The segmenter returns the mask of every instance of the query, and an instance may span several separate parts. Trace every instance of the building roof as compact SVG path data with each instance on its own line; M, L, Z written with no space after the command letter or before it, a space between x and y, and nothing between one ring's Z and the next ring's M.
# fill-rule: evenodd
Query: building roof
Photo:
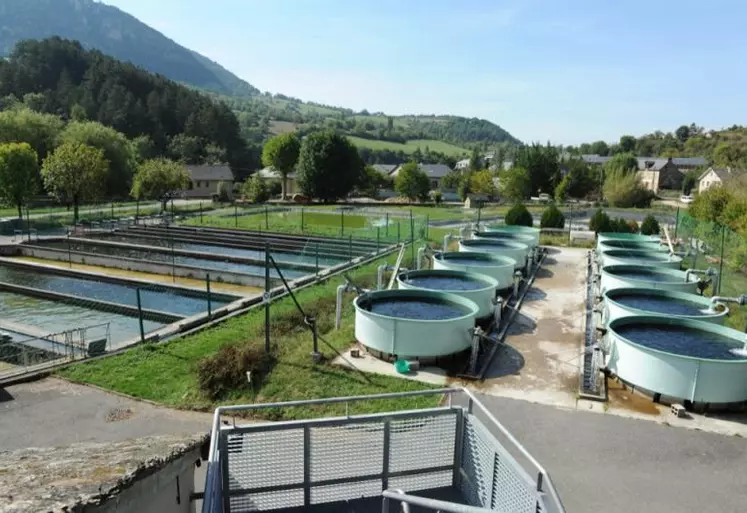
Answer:
M373 167L384 176L389 176L398 166L395 164L374 164Z
M419 167L431 178L441 178L445 176L453 170L450 167L444 164L420 164Z
M638 170L660 170L668 163L670 159L666 158L640 157L637 158L638 164Z
M699 178L699 180L703 179L706 175L712 171L713 171L722 183L728 180L739 176L745 173L745 170L740 168L722 167L709 167Z
M699 167L706 166L708 162L705 158L701 157L676 157L672 158L672 162L677 166L686 166Z
M585 154L580 156L583 161L589 164L603 164L610 160L612 157L605 156L601 156L597 154Z
M186 166L192 180L208 180L229 181L233 181L234 178L229 166L225 165L191 165Z

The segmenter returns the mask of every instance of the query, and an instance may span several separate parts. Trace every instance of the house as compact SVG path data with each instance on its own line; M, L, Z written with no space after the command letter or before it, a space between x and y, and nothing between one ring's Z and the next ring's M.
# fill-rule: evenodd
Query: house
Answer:
M455 167L456 170L461 170L468 169L470 166L470 159L463 159L456 162Z
M642 182L647 188L655 193L660 189L668 189L677 190L681 188L684 177L684 173L675 165L672 158L660 158L638 157L638 175Z
M210 198L219 192L218 188L221 183L226 185L229 198L233 196L232 192L233 188L234 178L229 166L225 165L188 165L186 168L190 175L190 184L187 190L182 193L185 198Z
M419 164L418 167L425 172L429 179L431 189L439 189L442 178L452 171L450 167L444 164ZM402 166L398 166L390 175L393 179L397 176Z
M727 181L740 176L746 172L742 169L727 167L710 167L699 177L698 184L698 192L701 193L715 186L720 186Z
M673 157L672 161L677 168L681 170L692 170L704 167L708 165L708 161L702 157Z
M290 197L300 192L299 191L295 172L290 172L286 178L286 196ZM282 179L280 173L270 167L266 167L257 172L259 177L269 181L276 181L280 183Z
M374 164L372 167L378 171L381 175L388 179L391 179L391 175L394 170L398 167L396 164Z

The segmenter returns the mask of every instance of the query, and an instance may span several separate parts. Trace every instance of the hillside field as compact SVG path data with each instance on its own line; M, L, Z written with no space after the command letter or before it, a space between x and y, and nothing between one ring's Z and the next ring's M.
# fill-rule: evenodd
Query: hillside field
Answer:
M379 150L403 151L406 153L412 153L419 147L421 151L424 151L426 146L432 151L442 152L448 155L456 157L469 154L469 150L441 141L430 139L411 140L404 144L394 142L379 140L360 138L361 137L347 136L356 146Z

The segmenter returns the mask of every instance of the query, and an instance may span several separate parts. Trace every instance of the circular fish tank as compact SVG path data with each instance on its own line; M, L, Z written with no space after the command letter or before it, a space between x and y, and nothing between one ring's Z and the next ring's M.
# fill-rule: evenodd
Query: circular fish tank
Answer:
M514 278L514 273L517 266L517 262L513 258L502 255L483 252L470 252L461 251L457 252L435 253L433 260L433 266L434 270L446 270L465 271L485 275L498 281L498 290L503 290L513 286Z
M487 275L470 272L440 269L442 270L419 270L400 273L397 277L398 288L405 290L415 289L424 290L432 290L450 293L475 302L479 309L477 316L479 320L493 315L495 306L494 301L499 285L498 280Z
M666 290L689 293L693 294L697 291L698 277L692 274L688 277L685 271L678 270L661 267L655 267L640 265L629 265L611 265L602 267L600 273L600 288L602 292L616 288L642 288Z
M513 240L504 239L490 240L478 239L480 240L463 240L459 242L459 252L482 252L495 255L507 256L515 261L515 269L521 269L526 266L530 250L529 246L523 243Z
M617 249L641 251L646 251L669 252L669 248L658 243L621 240L611 239L609 240L601 241L597 243L596 251L598 254L604 251Z
M618 318L634 315L650 315L697 320L722 324L729 311L725 304L719 303L713 304L710 298L694 294L653 289L641 288L618 288L606 291L603 295L605 301L604 306L603 320L606 324Z
M534 240L534 247L538 246L540 241L540 229L532 227L513 225L487 225L482 229L486 232L506 232L511 233L524 234L532 236Z
M597 243L609 240L620 240L640 242L647 243L645 242L652 243L661 244L661 238L658 236L637 234L609 232L601 232L597 234Z
M603 250L600 256L602 266L621 264L634 264L675 269L680 269L682 261L681 257L657 251L642 251L619 249Z
M657 393L668 397L702 403L733 403L747 400L747 354L744 333L716 324L688 319L675 319L658 316L630 316L616 319L609 324L606 336L609 349L607 367L624 381L653 393Z
M471 347L471 334L479 308L473 301L449 293L426 290L382 290L359 295L353 302L355 309L355 335L357 340L376 356L386 359L409 359L428 360L461 352Z
M486 231L474 232L473 239L478 240L512 240L528 245L532 250L538 246L538 242L532 234L528 234L521 232L515 232L496 230L498 231Z

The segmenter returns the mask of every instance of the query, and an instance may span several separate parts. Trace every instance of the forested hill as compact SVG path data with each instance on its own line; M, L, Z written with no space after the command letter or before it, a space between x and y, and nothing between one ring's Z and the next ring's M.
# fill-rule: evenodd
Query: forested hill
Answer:
M89 119L111 127L132 139L139 138L141 143L151 146L151 154L164 155L194 163L207 160L228 161L234 169L244 169L250 165L246 141L241 138L237 119L229 107L194 90L126 63L121 62L94 50L85 50L79 43L58 38L52 38L42 41L24 41L18 44L8 60L0 60L0 99L4 103L21 101L34 110L59 116L64 120ZM0 111L10 106L0 104Z
M260 93L257 89L207 58L181 46L137 19L117 8L89 0L1 0L0 5L0 57L9 55L18 41L29 39L43 39L54 36L80 41L84 47L97 49L119 60L131 62L152 72L162 74L173 80L211 91L236 96L250 96Z

